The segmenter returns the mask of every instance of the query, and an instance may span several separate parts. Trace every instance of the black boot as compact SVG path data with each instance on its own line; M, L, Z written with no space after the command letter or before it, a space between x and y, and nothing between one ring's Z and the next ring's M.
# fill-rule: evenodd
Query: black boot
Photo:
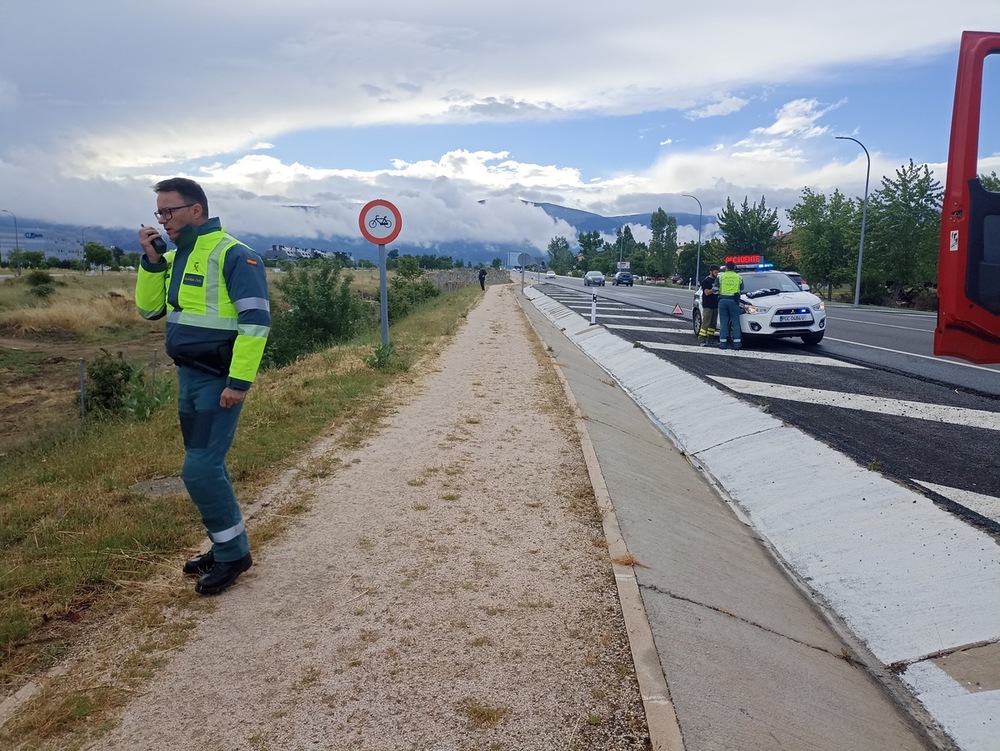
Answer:
M211 570L200 578L195 587L196 592L207 595L212 595L222 592L234 583L242 573L252 567L252 557L250 553L235 561L216 561Z
M185 575L202 575L208 573L212 568L215 563L213 551L210 549L208 552L194 557L186 561L182 570Z

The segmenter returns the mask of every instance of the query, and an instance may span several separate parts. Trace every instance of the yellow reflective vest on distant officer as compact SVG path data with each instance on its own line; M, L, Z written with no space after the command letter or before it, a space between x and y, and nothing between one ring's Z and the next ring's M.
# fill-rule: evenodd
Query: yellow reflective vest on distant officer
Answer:
M246 391L255 379L270 328L269 301L264 263L258 255L225 232L216 218L203 225L184 227L177 241L177 250L167 252L159 264L151 264L144 255L141 260L136 290L136 304L142 316L151 320L167 315L166 352L177 364L221 375L228 374L228 386Z
M738 297L743 287L743 281L739 274L734 271L726 270L719 274L717 278L716 286L720 295L726 297L731 297L738 300Z

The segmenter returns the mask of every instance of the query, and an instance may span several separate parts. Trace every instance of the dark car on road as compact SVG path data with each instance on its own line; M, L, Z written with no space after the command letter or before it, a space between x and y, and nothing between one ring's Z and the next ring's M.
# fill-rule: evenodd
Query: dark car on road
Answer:
M629 271L618 271L613 278L613 285L622 285L633 286L634 282L633 274Z
M584 282L585 286L605 286L605 277L603 273L599 271L587 271L584 277Z

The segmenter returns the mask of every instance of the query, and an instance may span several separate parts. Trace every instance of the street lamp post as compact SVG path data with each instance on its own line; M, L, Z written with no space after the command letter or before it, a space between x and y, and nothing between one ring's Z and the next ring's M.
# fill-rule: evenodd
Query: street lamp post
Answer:
M857 267L854 307L859 307L863 252L865 235L870 173L870 156L868 151L864 145L859 140L852 137L837 136L836 138L840 140L850 140L855 142L864 150L867 160L866 180L863 203L863 209L860 234L860 240Z
M696 196L689 194L681 194L685 197L693 198L699 204L699 221L698 240L696 258L696 268L695 283L700 283L700 267L701 247L702 235L703 213L701 201Z
M0 213L9 213L13 217L14 227L14 241L13 245L12 250L18 250L18 233L16 215L12 211L5 209L0 209ZM8 262L9 260L9 254L8 256Z

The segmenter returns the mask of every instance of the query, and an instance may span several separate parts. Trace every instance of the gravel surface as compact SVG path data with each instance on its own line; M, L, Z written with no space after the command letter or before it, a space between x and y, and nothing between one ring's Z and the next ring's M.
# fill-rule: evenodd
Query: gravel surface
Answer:
M374 438L358 450L336 454L332 476L291 483L284 493L310 498L311 510L295 519L282 538L254 549L255 566L198 618L193 634L127 708L118 727L91 748L128 750L299 749L647 749L647 730L602 529L570 410L551 361L525 322L511 285L491 286L441 356Z

